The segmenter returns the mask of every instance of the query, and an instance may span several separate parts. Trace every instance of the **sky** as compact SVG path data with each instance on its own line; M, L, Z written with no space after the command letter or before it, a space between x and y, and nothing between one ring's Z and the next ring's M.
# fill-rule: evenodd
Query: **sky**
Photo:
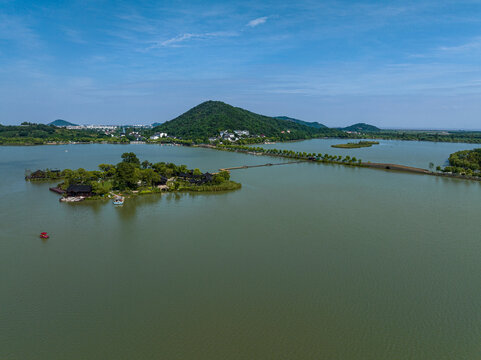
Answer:
M216 1L108 1L104 0L36 1L0 0L0 124L17 124L25 121L46 123L59 118L82 124L148 124L170 120L203 101L218 100L269 116L284 115L308 121L318 121L332 127L365 122L385 128L481 129L481 0L327 1L300 0L294 1Z

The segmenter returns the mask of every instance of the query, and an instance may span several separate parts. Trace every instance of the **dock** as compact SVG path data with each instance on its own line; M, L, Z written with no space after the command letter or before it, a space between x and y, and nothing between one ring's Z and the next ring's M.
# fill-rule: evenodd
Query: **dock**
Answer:
M64 194L65 192L65 191L57 187L50 187L49 190L56 193L60 194Z

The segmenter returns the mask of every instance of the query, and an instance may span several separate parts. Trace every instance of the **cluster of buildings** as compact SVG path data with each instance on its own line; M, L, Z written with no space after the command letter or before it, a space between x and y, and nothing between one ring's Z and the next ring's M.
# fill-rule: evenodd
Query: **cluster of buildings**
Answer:
M139 131L132 131L128 133L129 136L134 137L135 141L143 141L145 139ZM120 135L122 136L125 134Z
M203 185L210 182L214 180L214 175L208 172L199 175L195 175L193 171L194 170L188 170L187 172L178 174L178 177L193 184L198 185Z
M249 137L250 135L249 131L247 130L235 130L232 132L227 131L229 130L220 131L220 132L218 137L208 138L212 142L219 140L225 140L229 141L234 142L238 140L243 137Z
M156 133L151 136L150 137L151 140L157 140L161 138L167 137L167 133L159 132Z
M69 125L65 126L66 129L77 130L99 130L108 131L106 130L116 131L119 127L120 126L112 125Z

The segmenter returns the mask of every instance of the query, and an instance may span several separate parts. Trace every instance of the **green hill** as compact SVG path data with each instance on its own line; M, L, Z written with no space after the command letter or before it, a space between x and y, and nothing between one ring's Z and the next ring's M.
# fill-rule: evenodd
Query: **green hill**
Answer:
M342 129L342 130L347 131L366 132L377 132L381 131L381 129L375 126L369 124L363 123L356 123L356 124L343 128Z
M65 120L59 119L56 120L51 122L47 125L51 125L59 127L70 126L79 126L76 124L74 124Z
M296 123L312 127L319 129L326 128L328 127L318 122L309 122L285 116L277 116L276 119L291 121Z
M225 130L248 130L251 134L264 135L267 137L276 137L280 139L297 139L308 138L324 134L334 136L338 133L343 134L338 130L325 128L321 129L301 124L291 121L261 115L218 101L207 101L200 104L174 119L155 127L153 131L160 131L165 132L171 136L175 136L184 139L206 139L209 137L218 136L220 131ZM291 133L286 133L288 129Z

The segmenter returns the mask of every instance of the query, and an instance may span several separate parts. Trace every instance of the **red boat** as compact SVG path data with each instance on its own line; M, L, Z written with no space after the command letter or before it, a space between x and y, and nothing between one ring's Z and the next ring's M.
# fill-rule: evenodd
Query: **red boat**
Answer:
M48 236L47 232L43 232L40 234L40 238L43 239L49 239L49 234Z

